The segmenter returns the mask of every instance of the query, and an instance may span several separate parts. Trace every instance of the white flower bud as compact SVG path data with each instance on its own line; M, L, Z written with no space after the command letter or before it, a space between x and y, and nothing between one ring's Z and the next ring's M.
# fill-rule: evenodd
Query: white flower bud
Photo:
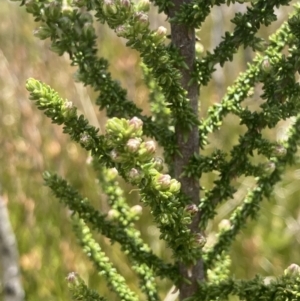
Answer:
M156 146L154 141L152 140L148 141L146 141L145 144L144 143L146 149L148 153L155 153L156 149Z
M161 189L165 190L169 188L171 183L171 176L167 174L161 174L157 179L157 183Z
M137 152L141 143L139 139L135 138L132 138L128 140L126 144L126 147L129 152L133 153Z
M231 225L230 220L226 219L224 219L219 223L218 227L220 231L226 231L230 229L231 227Z
M130 211L133 212L135 214L140 215L142 213L143 207L140 205L136 205L132 207L131 206Z
M300 269L299 265L298 265L294 263L292 264L286 269L285 269L284 273L285 275L296 276L300 275Z
M161 36L165 36L167 32L167 29L163 26L159 26L156 32L157 34Z
M137 130L142 128L143 124L143 121L137 117L133 117L133 118L129 120L129 125L132 126L133 126L133 128Z
M198 207L194 204L190 204L185 207L185 211L191 214L192 215L193 215L198 212Z

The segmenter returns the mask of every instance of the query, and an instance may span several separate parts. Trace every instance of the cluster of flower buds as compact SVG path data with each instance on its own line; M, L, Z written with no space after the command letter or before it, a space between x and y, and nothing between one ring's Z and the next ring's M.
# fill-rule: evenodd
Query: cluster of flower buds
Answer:
M132 4L130 0L122 0L118 1L114 0L104 0L103 3L103 12L106 16L108 20L108 21L112 26L116 27L126 23L126 22L130 17L132 13L133 8Z
M117 142L120 141L124 141L124 139L128 139L137 137L141 137L143 133L142 130L143 123L141 119L134 117L132 119L128 120L121 118L122 119L116 117L109 119L106 124L106 131L110 138Z
M113 15L117 13L117 6L114 0L104 0L103 3L103 11L105 14L106 15Z
M159 191L161 192L163 196L168 197L179 192L181 185L176 179L172 179L170 175L168 174L163 174L159 172L153 168L152 167L149 173L151 175L152 179L152 185L154 189Z
M134 28L135 32L140 33L141 33L146 29L148 28L149 24L149 18L147 14L143 12L136 12L134 15L134 21L135 19Z
M142 129L143 123L141 119L134 117L131 120L121 119L115 117L107 121L106 127L107 143L112 149L110 153L111 160L117 163L122 163L126 166L125 175L129 182L133 184L139 184L144 178L147 179L153 189L159 191L166 197L177 193L180 189L180 184L176 179L172 179L170 175L161 173L163 169L163 161L160 157L155 157L156 147L155 142L151 140L145 142L142 137Z
M137 11L148 12L150 9L150 1L148 0L140 0L137 4Z
M117 163L134 162L145 163L151 161L155 153L156 149L155 142L151 140L145 141L141 138L142 134L142 127L143 123L142 120L136 117L131 118L133 119L128 120L116 118L109 119L106 125L106 129L108 140L108 145L113 148L110 154L113 161Z
M170 175L166 174L159 174L155 177L155 181L154 183L157 190L165 191L168 190L178 191L178 188L180 188L180 184L174 179L172 179Z

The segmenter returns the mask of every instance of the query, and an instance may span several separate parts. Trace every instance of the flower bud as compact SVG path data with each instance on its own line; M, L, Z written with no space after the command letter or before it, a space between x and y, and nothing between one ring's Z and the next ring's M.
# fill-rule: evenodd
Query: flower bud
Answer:
M111 168L107 170L107 176L109 179L110 180L114 180L118 175L118 170L115 168Z
M158 27L157 31L153 34L154 39L156 43L162 43L166 38L167 29L163 26L159 26L161 27Z
M69 109L73 108L73 104L72 101L67 101L64 103L64 107L67 109Z
M159 190L165 191L169 189L171 184L171 176L167 174L159 174L156 178L156 188Z
M285 268L284 275L294 276L296 276L300 275L300 269L299 265L298 265L294 263L292 264L286 269Z
M113 209L109 210L107 214L107 218L110 220L113 220L119 217L119 212L117 210Z
M78 276L76 272L70 272L66 278L66 280L70 283L74 283L75 285L78 281Z
M190 204L185 207L185 211L192 215L196 214L198 211L198 207L194 204Z
M126 144L126 148L130 153L134 153L138 151L139 148L141 143L140 140L141 139L136 138L132 138L128 140Z
M66 101L63 103L62 110L63 116L66 118L71 118L76 116L77 109L76 108L71 101Z
M108 119L105 126L107 134L108 134L114 137L118 137L125 133L127 120L123 119L120 119L116 117L113 118L109 119Z
M137 12L136 14L135 12L135 17L136 23L135 21L134 27L137 32L143 31L144 29L148 27L149 23L149 20L148 15L142 12Z
M275 170L276 166L276 164L272 161L270 161L264 165L265 169L265 171L269 174L270 174Z
M133 118L127 121L127 125L128 127L125 134L128 137L137 137L142 136L143 132L142 131L143 121L137 117L133 117Z
M126 33L127 33L126 28L124 25L122 25L118 26L115 30L115 31L117 35L117 36L121 37L125 37Z
M181 183L175 179L172 179L170 185L169 191L174 194L178 192L179 191L181 187Z
M122 7L126 8L130 8L131 7L131 3L130 0L121 0L120 3Z
M272 66L271 65L268 57L265 57L262 62L261 65L261 70L268 74L269 74L272 69Z
M130 210L131 212L137 215L140 215L142 213L143 207L140 205L136 205L130 208Z
M149 141L141 143L140 147L138 151L138 157L139 161L144 162L151 160L156 149L155 142L151 140L152 141Z
M162 171L164 167L163 163L164 163L163 159L159 157L155 157L154 159L153 157L154 168L158 171Z
M193 235L195 236L194 237L196 245L200 248L203 248L206 243L207 240L206 240L205 236L201 233L197 233Z
M221 220L221 221L218 226L220 232L221 231L227 231L231 228L231 224L230 220L226 219L225 219Z
M135 168L132 168L128 173L127 175L130 182L134 183L135 184L139 183L142 179L143 177L143 173L139 170Z
M159 26L156 32L157 34L161 36L165 36L167 32L167 29L163 26Z
M124 160L122 156L114 149L110 152L110 156L113 162L118 163L123 162Z
M274 155L278 157L282 157L282 156L286 155L287 151L285 147L283 145L277 144L279 145L275 146L274 151Z
M140 129L140 127L141 129L143 125L143 121L137 117L134 117L130 119L128 123L129 123L129 126L131 126L136 130Z
M150 8L150 1L148 0L140 0L137 5L137 11L142 12L148 12Z
M40 85L38 81L32 78L28 78L30 79L27 79L26 84L26 88L29 92L34 93L35 93L36 90L36 86L39 85Z
M103 3L103 10L106 15L111 14L116 14L117 12L117 8L113 0L104 0Z
M147 151L147 152L152 154L155 153L156 149L156 146L154 141L152 140L148 140L150 141L146 141L144 144L145 148Z
M80 136L79 142L85 147L87 148L87 147L91 146L92 140L91 136L90 135L86 133L82 133Z

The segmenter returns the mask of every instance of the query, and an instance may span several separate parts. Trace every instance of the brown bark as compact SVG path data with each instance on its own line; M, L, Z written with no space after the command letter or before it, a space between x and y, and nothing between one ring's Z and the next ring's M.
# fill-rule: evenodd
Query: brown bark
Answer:
M198 115L198 110L199 90L197 84L187 85L190 81L195 59L195 31L180 24L171 23L171 28L172 44L178 48L186 63L189 68L189 70L182 68L180 71L182 75L181 83L183 88L187 91L191 106L195 114ZM199 204L200 190L199 180L186 177L181 177L184 168L193 154L199 152L199 133L198 128L196 125L189 134L187 139L179 123L175 126L177 145L182 156L176 156L174 161L175 169L175 176L181 183L183 192L191 199L194 204ZM190 284L183 282L179 285L180 294L180 300L182 300L193 295L196 291L198 286L197 281L204 281L204 270L203 261L199 260L193 268L186 266L182 263L179 263L179 271L181 275L192 283ZM174 6L169 12L169 16L173 17L175 13L184 2L184 0L173 0ZM196 233L199 232L198 227L200 213L195 216L190 227L191 231Z

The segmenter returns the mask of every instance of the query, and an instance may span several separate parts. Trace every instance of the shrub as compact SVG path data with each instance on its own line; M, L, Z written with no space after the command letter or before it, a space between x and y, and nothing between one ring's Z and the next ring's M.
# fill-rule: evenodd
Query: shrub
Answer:
M77 67L76 79L99 93L96 103L101 109L105 109L108 117L105 134L100 134L77 109L71 101L63 99L51 87L35 79L28 79L26 86L32 101L55 123L63 126L63 131L92 155L95 170L111 209L108 213L100 212L66 180L51 172L44 172L45 182L57 198L72 211L74 230L82 248L120 300L138 300L139 295L129 287L122 273L116 269L92 234L93 230L120 244L140 282L140 288L147 300L160 300L156 277L171 280L175 287L168 297L175 299L178 291L180 300L213 300L228 299L232 294L246 300L299 300L299 267L294 264L287 268L283 275L267 284L261 275L249 280L241 280L231 277L228 251L233 241L249 219L256 219L262 200L271 196L275 184L279 182L286 166L294 163L300 136L299 100L299 85L296 74L300 66L300 7L296 5L289 19L267 40L257 36L260 26L267 26L276 20L275 8L288 5L291 1L251 1L245 13L237 13L231 21L235 26L233 32L227 32L212 52L204 52L196 33L213 8L226 3L230 5L236 1L155 1L151 3L146 0L135 3L128 0L103 0L49 1L23 0L21 4L41 25L34 33L39 39L51 39L51 49L59 55L68 54L72 65ZM141 58L145 83L148 87L151 115L145 115L142 109L128 99L127 92L109 73L107 60L98 57L97 36L94 21L107 24L118 36L126 41L126 46L137 51ZM199 117L199 91L209 84L216 66L231 61L240 46L251 48L257 54L245 70L227 90L221 101L212 105ZM168 263L157 256L141 237L134 225L143 210L139 204L130 208L118 182L121 178L138 191L141 204L150 208L154 224L160 229L160 237L172 252L172 258ZM208 221L214 220L219 205L233 198L239 187L234 183L235 179L243 176L255 179L255 185L227 219L222 221L214 243L206 243ZM229 113L238 117L243 132L228 152L225 148L210 149L210 133L218 132L222 127L224 119ZM77 273L71 273L67 278L74 300L107 300L89 288ZM155 5L159 12L167 15L171 31L162 26L151 30L148 13L151 5ZM281 120L292 120L292 124L281 142L265 136L264 130L274 128ZM260 85L261 104L252 110L245 104L245 100L255 101L254 88ZM205 176L212 173L217 175L207 190L201 185ZM163 150L163 159L156 154Z

